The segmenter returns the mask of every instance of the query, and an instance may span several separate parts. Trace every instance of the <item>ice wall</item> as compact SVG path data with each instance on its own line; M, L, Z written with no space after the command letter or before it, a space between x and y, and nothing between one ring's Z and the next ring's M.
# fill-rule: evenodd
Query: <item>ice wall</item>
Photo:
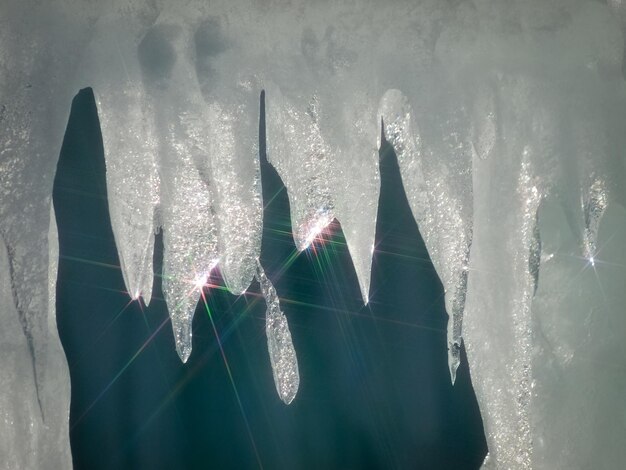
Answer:
M258 154L259 95L265 89L268 158L287 186L296 247L303 251L333 218L342 224L364 302L368 302L379 185L377 154L382 134L396 151L406 196L446 293L450 374L453 382L464 340L490 449L485 466L497 468L618 468L625 457L626 416L615 410L626 389L623 346L626 225L625 142L626 93L623 74L625 9L619 1L570 0L356 1L204 1L59 0L48 2L10 0L0 5L0 234L2 242L3 321L12 322L25 339L12 347L20 364L32 364L32 378L10 380L9 389L32 379L38 406L22 412L44 436L49 407L63 413L65 404L47 402L45 388L60 367L55 330L49 322L48 273L49 205L52 178L72 95L82 86L93 86L102 128L111 219L129 296L150 302L153 279L152 255L155 231L164 230L164 290L179 354L184 362L192 351L191 318L207 276L218 264L230 291L239 295L258 276L268 303L267 327L269 354L279 397L289 404L297 392L297 360L276 294L258 263L263 219ZM35 455L46 456L45 445L31 439ZM23 459L26 451L15 444L13 455ZM28 432L15 425L14 435ZM22 467L36 464L15 460Z
M68 368L56 328L55 303L58 244L55 220L52 213L49 233L42 242L49 251L40 264L49 263L47 272L36 273L42 277L36 280L41 283L32 295L40 295L39 306L45 334L25 334L16 297L19 291L13 284L10 250L0 236L0 391L0 465L5 469L70 468L72 463L69 442L69 417L70 385ZM41 362L36 362L33 352L36 346Z
M256 276L266 303L266 332L268 347L276 389L280 397L286 404L290 404L296 396L299 386L299 372L296 354L292 341L291 335L286 317L281 310L278 295L275 288L266 275L259 261Z
M12 469L71 468L69 437L69 412L70 386L68 369L56 328L55 313L56 270L58 254L56 228L50 205L53 178L73 95L76 91L70 82L77 58L76 54L70 54L86 36L87 24L83 9L66 9L70 3L25 1L0 2L0 349L0 467Z

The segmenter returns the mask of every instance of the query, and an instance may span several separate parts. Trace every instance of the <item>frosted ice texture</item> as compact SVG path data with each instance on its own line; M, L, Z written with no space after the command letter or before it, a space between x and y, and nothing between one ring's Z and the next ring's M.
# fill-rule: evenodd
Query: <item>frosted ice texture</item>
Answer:
M368 303L372 254L374 247L377 204L380 186L378 168L378 142L380 127L375 108L378 89L371 75L372 62L370 52L361 41L366 40L369 46L375 33L372 29L372 18L365 19L354 5L302 3L302 21L293 21L291 12L275 12L280 33L276 35L280 40L269 51L281 51L267 56L266 110L268 159L276 168L286 186L289 197L294 240L299 251L306 249L320 232L336 217L341 224L354 265L364 303Z
M292 402L298 391L300 378L296 354L292 341L291 335L286 317L281 310L278 295L273 285L265 273L259 261L257 267L257 276L266 304L266 333L269 353L275 385L279 396L284 403L288 405Z
M130 296L134 299L141 297L149 304L152 292L153 276L152 258L155 231L154 214L159 201L160 176L157 169L157 129L154 122L154 104L147 99L148 93L141 84L141 68L136 56L136 49L144 23L135 15L113 11L98 18L83 66L81 79L85 86L92 86L97 104L107 165L107 180L111 222L117 245L122 273Z
M427 113L416 113L405 95L398 90L390 90L383 96L379 112L383 121L385 138L395 150L408 201L431 258L444 286L446 309L450 317L448 323L448 360L451 379L453 384L460 361L462 320L467 284L469 253L472 235L472 157L468 140L468 122L461 106L462 99L445 86L443 95L435 92L417 98L421 105L417 109L434 110Z
M0 4L0 219L3 295L3 321L12 322L11 349L25 379L7 373L5 390L23 389L35 394L26 409L14 408L17 418L31 420L34 428L9 427L8 452L21 468L49 455L44 437L49 407L64 416L66 403L50 402L45 388L57 378L67 386L62 363L53 364L56 333L49 322L48 273L49 202L52 178L72 94L81 86L93 86L103 132L112 223L128 293L149 302L151 296L153 233L164 230L164 290L181 359L191 352L191 319L205 278L217 262L231 292L242 293L257 273L262 211L258 157L259 93L265 88L268 157L287 185L296 245L301 251L335 218L342 223L364 301L369 301L369 281L379 186L377 155L382 117L385 137L396 150L408 200L446 293L450 374L454 380L462 334L490 450L485 466L500 468L619 468L626 457L626 417L616 410L624 393L624 269L626 98L623 75L625 8L621 1L543 0L441 2L437 0L377 2L271 1L166 2L115 0L101 2L13 0ZM283 375L291 366L276 367L294 351L278 347L289 331L270 287L263 288L268 301L268 344L279 395L287 403L298 388ZM59 448L67 448L67 433L57 433Z
M86 26L81 12L65 15L57 1L39 2L26 0L22 2L0 2L0 349L0 467L10 469L71 468L68 425L70 390L69 374L56 328L54 302L54 290L56 283L56 229L50 217L50 204L53 176L74 91L71 80L78 57L66 53L84 40Z
M39 284L30 292L38 296L43 305L37 305L43 323L39 326L46 329L45 333L30 331L26 334L20 319L20 308L17 303L19 292L13 283L12 263L15 259L0 235L0 391L0 467L7 469L70 468L72 464L69 442L69 418L70 384L68 368L56 328L55 303L58 245L55 219L52 213L49 231L42 242L40 262L45 271L33 273L38 279L30 279ZM36 364L34 354L35 349L41 360ZM44 373L38 373L36 366L44 368Z
M155 230L164 231L164 265L163 290L172 321L177 350L184 363L192 349L191 324L203 281L218 261L227 286L237 295L245 291L255 274L255 261L259 255L262 219L258 155L258 90L253 73L246 75L235 68L231 56L243 56L242 34L219 17L209 14L213 9L199 2L177 2L158 9L150 4L120 2L118 6L99 18L91 44L87 50L82 79L93 86L98 104L105 150L112 222L126 285L133 299L142 296L148 304L152 288L152 255Z

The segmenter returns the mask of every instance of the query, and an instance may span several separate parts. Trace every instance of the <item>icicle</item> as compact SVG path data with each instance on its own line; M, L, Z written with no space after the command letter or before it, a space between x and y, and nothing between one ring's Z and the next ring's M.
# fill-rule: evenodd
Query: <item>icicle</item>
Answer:
M499 230L476 228L471 262L472 272L470 276L465 323L465 338L476 391L484 418L491 463L497 468L532 468L532 435L530 418L532 342L531 329L531 304L536 286L533 270L537 261L536 216L540 197L527 164L523 161L519 176L509 172L499 174L518 187L505 199L501 191L488 189L486 184L476 195L484 209L476 215L483 221L489 212L498 215ZM482 178L489 178L490 171L485 167L481 170Z
M444 286L446 307L449 316L448 327L448 360L451 379L453 384L460 361L462 334L462 322L467 284L469 252L472 234L471 225L472 221L471 156L463 140L463 123L455 122L455 116L445 114L445 102L436 107L442 114L435 119L423 117L423 127L418 127L418 119L407 97L398 90L388 90L382 99L379 112L383 120L385 137L396 152L407 198L434 265Z
M358 9L339 4L325 5L322 9L317 3L303 2L304 20L293 22L286 10L278 14L277 26L288 40L279 39L276 45L283 52L279 57L271 47L264 66L269 81L265 84L268 159L275 167L285 183L290 201L294 239L299 250L305 249L322 230L335 218L340 222L355 269L362 297L366 304L369 300L370 276L380 183L379 179L377 142L381 127L375 113L379 91L371 74L372 51L353 39L361 36L376 36L378 28L369 21L363 21ZM377 8L368 2L368 7Z
M150 302L153 284L154 215L159 202L159 192L160 180L157 167L158 133L154 123L154 108L143 85L140 64L137 58L137 50L143 27L141 21L122 12L111 13L99 19L94 28L92 40L88 47L85 62L81 68L81 82L93 88L101 127L107 172L107 191L111 223L117 246L122 274L130 297L134 299L142 297L147 306Z
M185 146L192 141L180 142L175 140L170 144L169 164L163 168L163 204L162 213L164 238L163 279L163 292L172 320L177 350L184 363L191 352L191 324L202 287L218 259L216 226L210 188L202 178L189 155L190 149ZM184 130L178 129L177 133Z
M95 92L102 132L107 166L107 189L112 227L118 249L121 269L125 284L131 298L136 299L142 296L146 305L150 304L153 284L154 213L159 199L158 194L159 177L156 168L153 131L150 125L150 112L141 105L143 92L129 89L127 93L108 93L105 87L95 87Z
M258 151L259 88L251 87L246 90L239 87L235 90L227 90L220 88L224 95L230 95L228 102L222 99L222 105L210 104L208 115L209 121L208 138L210 153L209 167L215 187L216 217L218 224L218 245L221 271L226 285L233 294L240 294L245 292L255 275L255 261L260 254L262 227L262 205Z
M10 298L4 320L16 327L5 342L35 358L35 389L50 378L50 340L46 326L45 235L54 157L60 146L74 84L75 52L88 43L78 84L95 88L106 154L110 212L124 279L131 297L151 301L153 230L164 228L164 292L182 360L190 356L192 315L207 275L219 258L228 289L240 294L256 275L268 303L267 338L277 389L284 402L292 401L298 386L297 365L288 327L274 290L258 263L262 225L257 139L259 90L267 89L268 157L288 186L296 246L303 251L334 217L342 224L363 298L367 303L378 195L376 100L387 90L380 107L388 140L395 149L407 198L445 291L450 374L453 382L459 358L464 309L469 362L491 454L489 465L520 468L543 465L547 468L618 467L625 457L618 438L625 420L602 420L602 434L593 419L616 416L611 406L623 395L623 381L588 364L617 364L622 352L623 272L610 273L603 254L611 252L616 269L625 264L611 237L623 235L624 173L624 104L626 100L623 73L625 9L623 0L410 1L291 2L218 0L152 1L0 0L0 197L0 296ZM554 223L550 268L540 271L542 235L537 228L537 208L544 195L560 197L568 221ZM550 299L536 319L531 315L531 298L543 288ZM38 419L30 388L21 413ZM591 394L605 394L596 409L586 400ZM563 248L569 227L576 249ZM580 286L581 293L563 290L563 284ZM563 387L560 374L568 376L572 386ZM10 343L24 333L25 344ZM572 443L555 445L563 435ZM586 259L579 267L581 246Z
M284 182L290 199L294 241L299 250L305 250L320 232L336 217L341 223L357 276L364 303L369 302L369 290L379 188L378 157L376 143L379 129L373 116L374 108L366 92L347 88L343 91L350 99L337 104L333 94L326 90L320 91L306 82L305 93L286 96L281 88L272 84L266 90L266 111L268 127L268 159L274 165ZM344 179L350 174L351 184L346 186ZM332 89L335 94L338 87L346 85L340 82Z
M334 218L334 202L332 196L332 185L333 165L331 157L331 151L321 135L319 125L318 98L313 94L307 104L305 98L299 97L289 100L282 94L279 87L271 85L266 88L266 111L268 154L268 159L281 176L289 195L294 241L298 250L305 250L315 238Z
M167 12L160 15L156 23L145 35L137 47L146 91L154 110L154 126L158 140L158 156L160 175L160 216L164 231L163 292L171 316L177 351L183 362L187 360L192 348L192 321L202 287L218 259L218 231L215 196L215 182L205 169L205 162L209 159L207 118L199 85L195 77L193 64L189 60L187 48L189 41L174 17ZM156 58L155 51L160 51Z
M267 308L266 313L266 331L269 353L275 385L279 396L284 403L288 405L292 402L297 393L300 379L296 354L292 341L287 319L281 310L278 296L274 287L266 275L260 263L257 260L257 279L260 284Z
M182 13L179 4L172 4L171 13L177 16L181 25L196 22L198 17L204 18L200 24L191 28L185 59L192 58L188 73L195 77L193 88L199 87L200 93L194 100L199 100L204 108L207 127L204 136L208 158L198 160L199 169L210 178L214 190L220 269L226 285L231 292L238 295L246 291L256 272L256 260L260 254L262 226L262 205L258 148L259 136L260 93L263 87L259 77L262 66L258 61L260 42L243 40L257 25L259 13L255 5L222 0L214 2L192 2L193 7ZM229 17L238 18L229 22Z

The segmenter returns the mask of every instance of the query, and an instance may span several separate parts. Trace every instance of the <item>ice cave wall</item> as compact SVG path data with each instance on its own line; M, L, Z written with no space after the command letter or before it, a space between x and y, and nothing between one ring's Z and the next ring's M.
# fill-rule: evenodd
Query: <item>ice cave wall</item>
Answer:
M258 150L259 93L265 89L268 156L288 188L295 243L303 250L334 217L342 223L365 303L368 297L379 183L377 160L382 120L384 136L396 150L408 201L446 292L450 373L453 381L463 337L491 452L485 465L497 468L616 468L625 457L626 417L620 402L626 387L624 291L626 231L624 48L621 2L569 0L373 2L285 1L146 1L14 0L0 5L0 199L2 347L12 351L3 358L2 432L8 468L36 468L41 460L61 455L60 467L70 466L67 434L49 431L67 428L69 382L53 318L55 228L50 217L51 185L72 95L81 87L92 86L96 97L105 148L112 224L129 295L151 301L153 232L164 230L164 290L180 357L185 361L191 351L191 318L206 276L218 263L231 292L242 293L254 277L266 279L258 262L262 221ZM285 402L293 400L295 356L290 354L285 322L268 283L268 339L277 388ZM22 390L33 391L23 408L14 406Z

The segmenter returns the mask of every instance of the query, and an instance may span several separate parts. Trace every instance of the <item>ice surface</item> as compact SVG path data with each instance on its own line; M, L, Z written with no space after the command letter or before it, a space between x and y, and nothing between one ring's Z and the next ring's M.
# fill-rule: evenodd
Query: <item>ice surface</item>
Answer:
M50 220L50 201L55 168L74 91L71 82L76 66L77 56L66 53L84 40L86 27L81 11L69 15L55 2L0 2L0 345L2 349L0 367L0 467L5 468L71 468L68 421L69 413L69 374L58 336L54 314L54 288L56 281L56 231Z
M257 267L257 275L266 304L266 331L269 353L275 385L280 398L285 404L289 405L297 394L300 379L296 354L292 341L291 335L286 317L281 310L278 295L273 285L266 275L259 261Z
M619 410L626 384L626 350L622 336L626 328L624 278L626 271L626 251L623 244L626 239L626 210L615 202L607 208L598 231L598 249L594 266L580 255L578 240L569 228L562 207L552 201L541 208L539 220L544 251L538 290L532 305L534 346L532 367L535 379L532 397L532 426L536 431L533 444L533 468L620 468L626 456L623 446L624 416Z
M258 130L259 88L252 77L241 75L233 82L233 75L239 73L231 56L241 57L245 50L224 19L210 14L221 11L219 7L211 9L199 2L187 2L158 8L139 2L127 6L122 3L99 18L85 61L82 80L93 86L98 104L105 150L112 221L126 285L133 299L142 296L149 303L153 281L152 255L155 230L164 230L164 293L170 314L179 355L185 362L191 351L191 323L200 292L197 287L218 262L227 285L234 294L244 292L255 275L255 261L259 255L262 214L258 154Z
M50 197L55 161L60 149L64 126L68 115L71 95L64 83L63 68L72 66L72 60L64 57L60 50L46 45L48 35L59 41L67 39L57 29L64 18L42 6L40 14L49 14L50 23L42 25L40 19L30 17L29 4L0 6L0 42L3 46L0 55L0 162L0 232L9 254L11 277L18 317L24 331L34 362L36 380L44 382L48 328L46 323L47 296L46 292L47 264L35 261L47 257L47 240ZM21 28L32 28L36 31L28 37L20 33Z
M256 24L255 8L229 2L224 3L229 7L218 8L216 4L209 6L196 2L203 7L199 12L202 19L198 26L192 26L195 72L207 112L207 134L205 138L208 145L209 155L205 160L204 169L214 182L216 203L215 211L218 222L218 242L221 273L229 290L236 294L241 294L247 289L256 272L256 261L260 253L262 225L262 206L259 159L258 155L261 82L254 37L250 34L250 28Z
M270 50L281 50L281 55L269 55L266 90L266 111L268 160L276 167L288 191L295 242L299 250L305 250L318 234L335 218L340 222L351 254L364 302L368 303L371 265L374 242L377 205L379 190L378 151L380 124L376 116L376 95L378 91L371 74L371 55L365 44L371 45L376 31L372 29L372 18L362 16L358 8L312 2L304 5L303 21L298 22L279 16L279 26L290 41L282 40Z
M496 468L531 468L533 438L530 426L531 362L531 316L530 305L535 288L531 262L536 258L536 213L542 197L533 182L534 177L526 149L519 149L517 166L499 161L477 161L475 166L474 207L475 226L470 265L464 335L473 378L478 377L473 383L480 404L491 458ZM499 180L502 185L489 185L488 180ZM497 223L499 228L495 231L493 223Z
M298 250L304 250L312 243L316 235L324 229L335 217L334 202L332 195L332 183L333 167L331 161L331 152L321 135L319 125L318 105L315 95L309 96L309 102L304 99L294 99L295 103L287 101L278 87L267 87L266 107L268 143L268 159L280 174L289 194L294 241Z
M38 312L43 317L41 327L46 329L46 335L35 331L29 337L20 321L20 314L11 266L11 255L0 235L0 390L0 467L8 469L32 469L49 467L58 468L70 468L72 463L69 442L69 416L70 384L68 368L56 328L55 303L58 246L56 226L52 213L49 231L42 243L41 254L44 258L41 265L46 268L36 292L44 304ZM33 349L44 359L45 374L37 374Z
M442 87L444 94L430 93L427 102L424 96L418 98L423 113L416 113L408 98L398 90L388 90L382 99L379 112L383 120L385 137L395 150L409 204L434 265L444 285L446 309L450 317L448 323L448 363L453 384L460 361L462 322L467 283L469 255L472 236L472 157L468 140L469 126L460 104L462 96L455 96L448 87Z
M135 55L143 24L136 16L119 11L98 18L83 66L81 81L87 86L92 86L96 100L106 158L108 194L112 227L117 244L122 272L130 296L135 300L141 296L148 305L152 292L153 277L154 217L159 200L159 175L157 169L157 131L154 121L154 106L147 98L147 92L141 84L141 67Z
M199 86L194 77L194 68L185 59L188 37L180 25L166 12L162 12L139 43L137 50L142 69L143 83L154 109L153 119L157 141L157 158L160 175L160 203L158 207L159 223L164 232L163 291L171 318L178 353L184 363L188 358L192 347L192 320L201 292L197 285L201 285L218 261L217 238L217 223L215 219L214 196L210 175L203 170L202 162L209 157L206 139L207 125Z
M303 251L334 218L342 224L364 301L368 301L379 184L377 153L382 117L385 137L396 150L406 195L446 294L450 375L454 379L463 337L489 446L488 466L499 468L619 468L625 457L626 416L614 410L625 391L623 333L625 213L626 88L623 75L625 8L620 0L408 1L251 1L179 2L111 0L104 2L11 0L0 4L0 230L3 322L7 321L7 369L5 390L27 389L28 399L11 409L15 425L1 434L16 467L33 467L45 455L47 416L66 416L68 391L53 402L46 386L66 376L50 318L48 244L51 183L72 96L82 85L94 88L103 135L112 226L129 295L150 302L153 278L152 255L155 230L164 230L164 290L179 353L184 361L191 351L191 321L202 286L217 262L232 293L242 293L257 275L268 304L268 347L279 396L288 404L297 392L297 364L288 328L273 288L258 266L262 221L258 152L259 94L265 89L268 157L287 186L296 246ZM15 405L10 392L3 392L1 403Z

